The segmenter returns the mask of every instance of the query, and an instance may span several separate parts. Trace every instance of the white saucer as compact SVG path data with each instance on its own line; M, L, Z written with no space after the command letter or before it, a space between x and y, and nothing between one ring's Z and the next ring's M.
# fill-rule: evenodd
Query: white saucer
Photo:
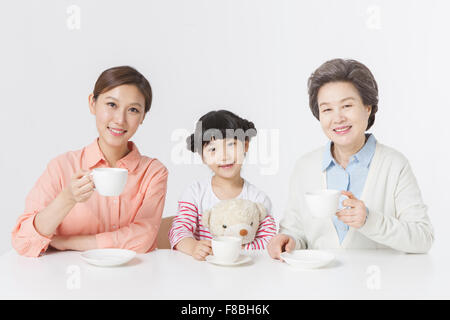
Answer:
M81 258L90 264L103 267L109 267L122 265L128 262L136 256L136 252L130 250L122 249L109 248L105 249L99 249L89 250L81 253Z
M317 250L295 250L289 253L285 252L281 253L281 257L285 262L294 267L304 269L314 269L323 267L329 264L335 259L334 255L328 252Z
M250 256L244 255L240 255L236 261L232 262L224 262L219 260L213 255L209 255L206 257L206 261L212 264L224 266L234 266L243 264L251 261L252 260Z

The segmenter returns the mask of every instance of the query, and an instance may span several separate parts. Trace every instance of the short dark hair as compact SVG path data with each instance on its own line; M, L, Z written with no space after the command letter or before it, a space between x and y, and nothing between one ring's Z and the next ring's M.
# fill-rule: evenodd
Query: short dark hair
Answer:
M231 112L226 110L219 110L217 111L211 111L201 117L197 122L195 132L189 136L186 140L188 150L202 154L203 148L213 140L217 139L218 140L228 138L234 138L243 141L248 141L257 134L256 128L252 122L242 118Z
M143 95L145 100L145 114L150 110L152 99L152 90L150 84L146 78L139 72L135 69L129 66L119 66L117 67L109 68L101 73L95 84L93 92L93 97L96 101L99 95L121 85L127 84L131 85L135 85Z
M378 110L378 87L374 77L370 70L363 64L355 60L347 59L334 59L324 63L312 73L308 80L309 106L314 116L319 120L319 109L317 99L320 88L324 85L331 82L349 82L357 89L364 105L372 107L370 117L369 115L367 130L372 126L375 120L375 115Z

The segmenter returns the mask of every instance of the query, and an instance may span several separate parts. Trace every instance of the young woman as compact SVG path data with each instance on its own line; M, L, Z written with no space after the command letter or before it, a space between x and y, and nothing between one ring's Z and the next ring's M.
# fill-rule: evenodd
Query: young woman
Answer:
M36 257L42 254L50 246L60 250L85 250L99 248L126 248L141 253L153 250L156 245L156 236L159 228L165 200L168 172L164 165L156 159L147 157L140 154L136 145L130 140L144 120L146 114L150 109L152 98L151 86L145 77L132 67L122 66L109 69L103 72L96 82L93 92L89 97L89 110L95 116L98 136L91 144L79 150L66 152L52 160L27 197L24 213L20 216L12 233L12 244L18 253L25 256ZM89 173L92 169L106 167L124 168L128 170L128 179L124 190L119 197L104 197L95 192L94 185Z
M222 200L237 198L245 199L261 203L265 206L268 214L260 223L254 240L245 246L245 249L265 249L266 244L276 232L275 222L271 214L272 210L270 199L260 190L241 177L241 170L243 161L248 150L251 137L256 136L256 130L253 123L239 117L231 112L224 110L210 112L201 117L196 126L196 131L187 140L187 146L190 151L199 153L204 163L210 168L213 173L212 177L199 181L194 181L185 191L178 202L178 212L169 234L172 248L193 256L196 260L204 260L211 252L211 240L212 236L208 229L203 226L201 222L202 213L210 209Z

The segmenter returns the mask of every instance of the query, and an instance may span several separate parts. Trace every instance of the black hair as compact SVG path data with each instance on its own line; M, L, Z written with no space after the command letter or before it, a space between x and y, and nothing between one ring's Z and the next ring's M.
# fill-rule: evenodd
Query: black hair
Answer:
M244 142L249 140L257 134L256 128L252 122L242 118L231 112L226 110L220 110L216 111L211 111L201 117L197 122L195 132L189 136L186 140L188 150L202 154L203 147L209 144L213 140L218 140L226 138L231 138L238 139Z

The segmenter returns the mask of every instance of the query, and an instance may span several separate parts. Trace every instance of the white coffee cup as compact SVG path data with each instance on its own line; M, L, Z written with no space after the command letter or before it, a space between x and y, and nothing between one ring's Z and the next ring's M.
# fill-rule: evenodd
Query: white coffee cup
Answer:
M101 195L106 196L119 196L122 192L126 184L128 175L128 171L126 169L118 168L95 168L92 172L93 179L95 186L96 191Z
M241 249L242 239L235 237L222 236L218 237L212 239L211 241L213 254L217 260L223 262L227 263L231 263L237 260L240 254Z
M341 192L337 190L328 189L319 190L310 192L306 192L304 196L307 205L312 215L317 218L329 218L336 214L338 210L339 205L339 201L341 194Z

